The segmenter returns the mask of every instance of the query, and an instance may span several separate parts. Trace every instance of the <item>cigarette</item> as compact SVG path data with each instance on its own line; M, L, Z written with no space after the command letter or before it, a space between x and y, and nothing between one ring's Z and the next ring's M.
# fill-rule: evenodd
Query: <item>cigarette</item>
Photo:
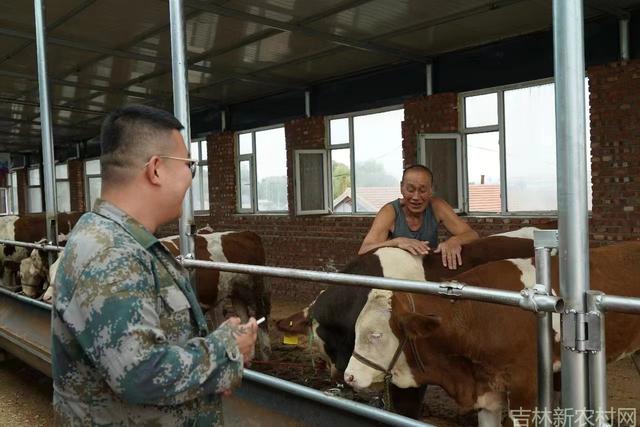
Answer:
M262 317L256 321L257 325L259 325L265 321L267 319L264 317Z

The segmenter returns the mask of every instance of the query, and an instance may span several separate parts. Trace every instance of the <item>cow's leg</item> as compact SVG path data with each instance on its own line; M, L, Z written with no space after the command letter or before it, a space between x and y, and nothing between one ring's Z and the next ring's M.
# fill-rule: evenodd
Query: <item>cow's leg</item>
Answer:
M234 314L240 318L242 323L248 322L249 316L249 311L247 305L242 301L236 298L231 297L231 304L233 308Z
M426 384L417 388L400 388L391 383L390 390L390 394L394 409L396 413L415 419L419 419L421 415L424 397L427 389Z
M502 418L502 410L500 409L495 410L481 409L478 413L478 427L500 427Z
M478 416L478 427L500 427L502 424L502 414L507 402L504 393L493 391L487 391L479 396L476 403L478 409L479 407Z
M221 303L217 303L214 307L209 310L210 316L216 328L222 323L223 323L225 319L224 312L224 304L220 302Z
M256 360L269 360L271 352L270 338L265 328L259 327L257 333L255 356ZM241 319L242 323L247 322L250 316L250 311L246 304L242 300L232 297L231 300L234 312Z

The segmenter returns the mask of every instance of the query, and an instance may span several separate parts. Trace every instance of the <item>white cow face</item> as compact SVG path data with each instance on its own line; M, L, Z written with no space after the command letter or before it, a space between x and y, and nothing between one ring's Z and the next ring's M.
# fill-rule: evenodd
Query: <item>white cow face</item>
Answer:
M392 331L389 323L391 316L391 302L392 292L384 290L372 290L369 294L368 299L356 322L355 331L355 344L354 351L368 360L384 368L388 368L400 342L398 338ZM351 357L344 376L346 382L357 390L369 388L374 384L384 381L384 373L366 365L355 358ZM398 386L404 388L418 386L407 363L403 352L396 362L392 370L392 382Z

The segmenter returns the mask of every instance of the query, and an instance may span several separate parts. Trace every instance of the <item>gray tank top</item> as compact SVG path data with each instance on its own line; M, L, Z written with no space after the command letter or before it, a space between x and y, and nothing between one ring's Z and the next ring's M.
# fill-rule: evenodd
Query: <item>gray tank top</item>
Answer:
M431 204L430 203L424 213L423 221L420 227L417 231L412 231L409 227L406 220L405 214L400 204L400 199L397 199L390 203L393 207L396 215L393 232L389 233L391 238L401 237L405 237L423 241L428 241L431 248L436 249L438 242L438 223L433 212Z

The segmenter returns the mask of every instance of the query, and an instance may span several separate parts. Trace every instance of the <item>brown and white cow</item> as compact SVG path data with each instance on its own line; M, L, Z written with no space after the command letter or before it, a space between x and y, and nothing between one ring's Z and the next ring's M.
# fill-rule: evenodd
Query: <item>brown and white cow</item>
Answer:
M341 273L424 281L441 281L467 270L490 261L518 257L530 257L534 255L533 234L536 228L530 227L516 231L482 238L464 246L462 252L462 265L456 270L451 270L443 266L440 254L430 254L426 256L415 256L396 248L382 248L356 258L343 269ZM360 287L332 286L318 296L310 306L275 323L278 329L288 334L308 335L311 331L314 345L330 367L332 377L340 381L352 355L355 339L355 329L356 321L367 300L370 289ZM415 418L420 414L425 387L413 390L400 390L392 387L392 395L393 405L397 412Z
M367 301L356 322L356 339L354 353L345 372L345 381L357 389L367 388L383 381L384 373L373 368L372 364L388 369L400 343L405 343L391 370L393 384L402 388L431 384L441 385L465 411L479 410L479 426L500 426L502 409L534 408L536 401L536 316L517 308L464 300L451 300L433 296L373 290L367 295ZM640 242L630 242L590 250L590 277L591 289L622 296L639 296L634 278L640 277ZM488 263L456 276L454 282L518 292L535 284L535 267L532 259L513 259ZM640 316L609 312L606 317L606 352L608 362L627 356L640 349ZM554 257L552 261L553 289L558 290L558 260ZM556 338L554 368L559 370L559 345Z
M10 216L0 217L0 239L27 242L39 242L46 234L46 225L45 214L40 213L38 214L30 214L22 216ZM30 256L31 250L27 248L11 245L4 245L0 244L0 270L2 270L2 282L5 287L12 288L18 287L18 283L17 279L20 268L20 264L22 260ZM68 234L83 213L77 212L70 212L68 213L59 213L57 218L58 222L58 232L63 236Z
M244 274L207 269L196 269L196 290L199 301L204 311L208 313L216 327L230 315L237 315L244 323L251 315L257 319L264 316L268 320L270 316L271 304L270 288L262 276ZM248 231L211 232L203 228L194 237L196 259L244 264L265 265L265 256L261 238L255 233ZM259 361L268 359L271 349L268 333L268 321L265 321L259 327L256 349L256 357ZM179 236L172 236L160 240L175 256L179 255Z

